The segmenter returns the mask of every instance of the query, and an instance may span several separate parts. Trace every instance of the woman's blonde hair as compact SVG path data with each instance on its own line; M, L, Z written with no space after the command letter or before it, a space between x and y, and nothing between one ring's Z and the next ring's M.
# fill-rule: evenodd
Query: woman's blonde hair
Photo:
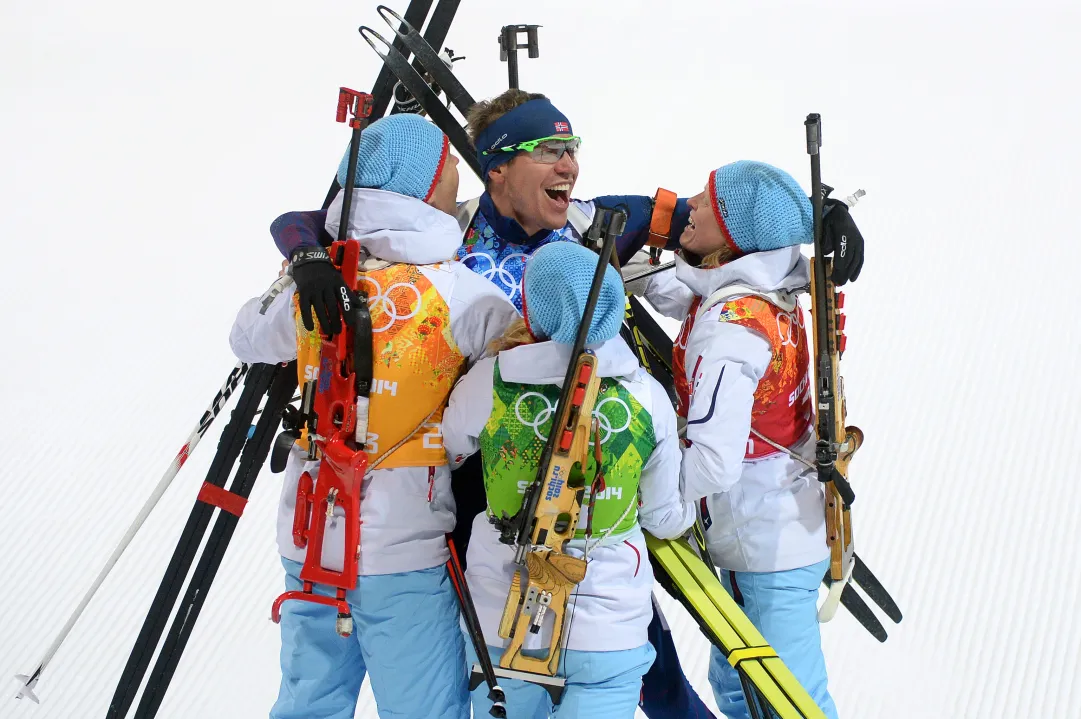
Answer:
M740 256L740 253L733 249L726 243L720 248L702 258L699 267L706 269L718 267Z
M536 340L529 331L523 317L518 317L508 326L502 336L492 341L489 345L488 349L493 355L506 350L522 345L534 343Z

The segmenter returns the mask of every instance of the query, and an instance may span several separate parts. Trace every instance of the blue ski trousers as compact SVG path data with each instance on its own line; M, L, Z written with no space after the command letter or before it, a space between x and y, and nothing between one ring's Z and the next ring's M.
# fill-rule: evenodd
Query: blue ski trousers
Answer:
M298 600L284 603L281 619L281 660L282 678L278 698L270 713L271 719L353 719L362 682L368 675L381 719L461 719L469 717L468 677L457 600L445 566L396 574L362 576L347 597L354 622L354 633L344 639L335 632L335 608ZM300 564L283 558L287 590L301 590ZM316 592L330 596L334 594L316 585Z
M644 678L640 707L649 719L716 719L691 685L682 670L671 632L655 599L653 605L653 616L648 628L648 639L658 655Z
M498 682L506 695L507 718L522 719L546 719L551 716L560 719L633 719L638 705L643 677L654 660L655 650L647 643L637 648L619 651L592 651L564 650L561 657L559 675L566 678L567 683L559 705L553 705L546 689L538 684L511 679L502 679ZM487 697L489 687L482 682L472 693L473 717L487 717L492 704ZM498 665L503 649L489 645L488 650L494 664ZM476 655L471 645L466 648L471 664L476 662Z
M827 689L826 667L821 645L817 614L818 589L829 563L828 559L810 566L778 572L756 573L722 570L721 577L724 587L728 591L829 719L838 719L837 708ZM708 676L719 710L729 719L747 719L749 715L738 675L717 648L711 646L710 666Z

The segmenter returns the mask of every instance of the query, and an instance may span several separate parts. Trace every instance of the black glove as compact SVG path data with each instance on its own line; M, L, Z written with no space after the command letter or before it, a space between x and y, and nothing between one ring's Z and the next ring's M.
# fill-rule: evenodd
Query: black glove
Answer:
M864 241L846 206L842 200L826 198L824 202L824 218L822 238L823 250L826 254L833 254L833 270L831 280L837 285L843 285L858 278L864 262Z
M343 280L341 273L331 262L328 252L320 247L300 247L291 254L291 271L296 287L303 324L308 331L314 330L312 315L313 310L324 334L332 336L342 331L341 319L342 314L339 310L339 303L344 307L346 323L352 328L354 320L350 311L353 299Z

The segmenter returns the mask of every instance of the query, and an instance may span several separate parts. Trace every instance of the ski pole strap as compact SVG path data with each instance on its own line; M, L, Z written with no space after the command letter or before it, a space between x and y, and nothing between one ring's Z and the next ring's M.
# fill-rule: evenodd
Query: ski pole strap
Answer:
M237 517L241 517L247 503L247 499L216 485L204 481L196 500L218 508Z
M663 248L668 244L672 221L677 201L676 193L659 187L654 197L654 205L649 230L649 235L646 244L651 247Z
M778 656L775 650L770 645L763 645L765 646L749 647L734 650L728 655L727 659L731 666L735 668L741 663L748 660L768 658L773 658Z

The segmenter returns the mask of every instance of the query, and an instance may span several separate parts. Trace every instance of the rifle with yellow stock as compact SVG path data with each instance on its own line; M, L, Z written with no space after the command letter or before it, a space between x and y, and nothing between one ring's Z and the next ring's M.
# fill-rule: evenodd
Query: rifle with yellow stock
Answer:
M820 622L831 621L842 599L851 610L854 605L870 612L848 584L853 579L895 623L901 621L901 612L885 588L855 553L852 527L851 506L856 497L848 480L850 462L865 438L860 428L846 425L847 410L839 362L846 346L843 292L837 290L831 279L833 262L824 256L822 235L824 200L831 189L822 184L820 158L821 136L821 117L813 112L805 120L807 151L811 158L812 189L811 198L814 211L814 253L811 270L811 295L813 326L816 421L816 466L820 481L824 483L827 540L830 550L830 568L823 580L829 587L829 595L819 611ZM885 630L871 632L880 642L886 639ZM843 253L846 245L842 236L837 252Z
M566 554L564 548L577 529L585 492L585 481L581 476L588 463L589 443L594 424L592 415L600 384L595 353L584 348L605 273L613 253L616 238L622 233L626 220L625 212L598 207L586 241L601 245L596 268L554 415L555 419L544 447L536 477L527 489L521 510L514 517L494 518L504 543L516 545L515 560L517 566L499 628L500 637L510 640L501 657L497 675L541 684L548 690L554 703L560 703L566 680L556 676L565 635L569 629L568 602L577 584L585 578L586 560ZM552 632L545 656L527 656L521 652L528 636L539 634L548 615L552 616ZM577 477L571 477L577 464Z

